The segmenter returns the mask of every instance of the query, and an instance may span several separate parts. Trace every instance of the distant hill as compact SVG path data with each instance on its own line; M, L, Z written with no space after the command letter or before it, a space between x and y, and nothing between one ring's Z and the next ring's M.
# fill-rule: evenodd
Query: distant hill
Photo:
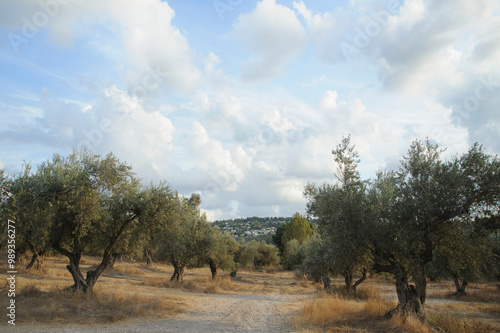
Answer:
M236 219L218 220L213 222L213 225L218 226L223 231L229 232L238 240L242 240L248 241L255 240L259 241L262 240L271 243L272 241L271 235L275 233L278 226L287 222L292 218L290 217L257 217L240 218Z

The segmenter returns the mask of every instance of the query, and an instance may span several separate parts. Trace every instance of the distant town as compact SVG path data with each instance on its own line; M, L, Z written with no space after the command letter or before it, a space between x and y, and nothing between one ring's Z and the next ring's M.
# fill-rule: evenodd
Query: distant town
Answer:
M213 225L217 226L224 232L229 232L237 239L244 239L245 241L249 241L253 240L271 242L272 240L272 236L276 231L277 227L289 221L292 217L249 217L247 218L243 218L223 220L218 220L213 222Z

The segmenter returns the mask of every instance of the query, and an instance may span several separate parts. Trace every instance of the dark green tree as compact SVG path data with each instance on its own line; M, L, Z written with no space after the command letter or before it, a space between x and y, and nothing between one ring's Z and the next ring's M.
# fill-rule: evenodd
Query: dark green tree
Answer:
M294 239L298 241L299 244L301 244L315 233L315 226L311 223L303 216L297 212L293 216L288 222L279 226L278 227L275 234L273 236L273 243L278 247L281 257L285 259L286 253L286 246L288 242Z

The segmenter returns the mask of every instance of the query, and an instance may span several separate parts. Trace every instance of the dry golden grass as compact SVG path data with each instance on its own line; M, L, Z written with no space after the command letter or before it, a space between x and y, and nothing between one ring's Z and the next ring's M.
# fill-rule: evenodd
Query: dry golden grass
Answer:
M142 283L143 285L164 288L175 288L194 292L217 293L222 293L225 291L235 291L231 278L228 276L220 276L213 279L208 276L195 276L192 280L185 279L182 283L172 281L167 277L160 278L156 277L145 278Z
M106 270L99 279L95 287L94 294L88 295L62 291L73 283L71 276L66 269L67 259L62 257L51 257L45 259L42 269L27 271L18 263L18 274L16 278L16 287L19 293L16 295L17 323L36 325L61 325L70 324L87 325L98 324L149 317L163 318L186 310L195 305L191 303L189 293L257 294L262 293L280 293L301 294L314 292L313 283L308 281L298 281L292 273L268 268L271 273L256 271L240 271L237 278L231 278L227 272L220 272L215 280L211 280L211 274L208 268L186 270L183 283L170 282L170 277L173 272L173 267L156 263L147 268L144 263L124 262L120 261L116 262L113 269ZM99 263L98 258L84 256L81 267L84 272ZM5 283L0 289L1 295L7 295ZM0 267L0 274L7 272L5 267ZM2 296L2 307L7 298Z
M43 291L34 286L29 286L22 289L16 298L16 321L25 324L33 324L37 323L48 324L63 324L67 323L78 324L97 324L121 321L129 318L146 317L167 317L178 313L187 307L184 303L176 299L163 299L151 296L146 296L139 293L131 293L121 287L112 289L96 287L95 293L91 294L75 293L61 290Z
M470 295L459 299L452 299L434 298L435 294L439 296L449 294L451 290L438 291L444 284L431 284L431 289L434 289L425 306L429 321L423 322L417 318L396 316L389 320L383 320L383 315L389 310L395 308L397 302L390 302L389 299L394 298L394 287L387 281L375 279L362 284L355 295L350 295L346 293L341 280L335 280L333 291L327 294L321 290L318 284L318 295L306 303L300 312L291 323L298 332L314 332L318 331L339 332L397 332L414 333L436 332L461 333L474 332L478 333L489 332L500 332L500 304L495 301L500 294L500 288L486 284L476 285Z
M500 285L482 284L473 284L468 287L466 295L456 296L455 293L454 286L451 282L447 284L442 284L442 288L437 290L433 290L428 293L428 297L432 298L441 299L458 300L466 302L498 303L500 303Z
M405 317L397 315L386 322L382 326L386 326L388 331L406 333L427 333L436 332L429 323L424 322L419 318L415 316L405 316Z
M434 313L429 315L429 319L432 324L437 327L448 333L487 333L496 331L492 325L483 322L471 320L464 319L459 316L451 316L453 315L438 314Z
M458 299L453 296L453 284L448 282L429 283L428 300L425 307L430 324L424 324L417 319L396 317L390 320L383 320L384 313L396 306L394 299L394 285L386 278L368 279L360 285L354 296L345 294L342 280L336 278L332 283L337 286L333 295L329 295L322 291L322 285L298 278L291 272L270 268L263 272L256 270L240 270L235 278L231 278L227 272L219 272L218 277L212 281L209 268L186 270L184 282L180 284L168 281L173 272L172 266L154 263L152 267L146 267L144 263L118 261L112 270L106 270L97 282L94 295L75 294L61 291L72 284L72 278L66 269L67 259L60 257L46 258L42 270L26 271L19 266L16 280L17 294L17 322L47 326L71 324L88 325L138 319L145 317L159 318L173 315L197 306L192 301L201 293L238 294L261 294L316 295L309 298L301 298L287 304L292 312L296 311L297 315L291 321L291 325L299 332L327 331L336 332L432 332L432 325L450 333L481 332L500 332L500 288L493 284L474 284L468 289L469 295ZM97 258L85 257L82 267L84 271L99 263ZM5 302L6 289L4 284L0 291L4 297L0 299ZM0 274L7 272L5 267L0 267Z
M360 289L357 296L348 296L343 293L328 293L321 292L313 299L307 302L302 309L298 317L294 319L292 324L297 330L312 329L316 327L334 332L362 332L373 326L374 322L377 326L384 314L396 305L379 296L372 292L363 291ZM363 300L359 299L359 295L363 295Z

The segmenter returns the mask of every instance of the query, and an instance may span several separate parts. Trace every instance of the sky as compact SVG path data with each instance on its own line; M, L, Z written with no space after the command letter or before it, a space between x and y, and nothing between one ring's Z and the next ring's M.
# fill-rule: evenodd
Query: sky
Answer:
M500 2L496 0L388 0L300 1L279 0L0 0L0 167L10 174L19 173L24 161L37 165L58 153L66 155L77 149L89 149L98 154L113 153L131 166L144 182L165 180L182 195L201 194L202 208L209 220L254 216L290 216L296 212L304 214L307 202L302 192L308 183L334 182L336 168L331 151L349 134L360 155L359 169L363 178L373 178L378 170L396 169L412 141L428 139L446 149L445 157L463 153L475 142L483 144L489 154L500 154Z

